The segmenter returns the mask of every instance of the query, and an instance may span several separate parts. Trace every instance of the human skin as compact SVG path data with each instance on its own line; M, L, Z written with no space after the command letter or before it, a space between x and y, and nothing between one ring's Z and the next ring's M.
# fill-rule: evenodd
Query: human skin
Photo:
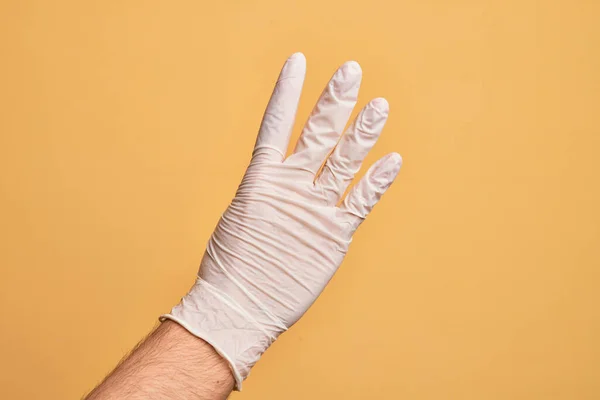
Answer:
M179 325L171 321L164 321L130 353L85 399L90 400L110 400L115 399L142 400L166 399L173 400L217 400L227 398L233 389L234 380L227 362L216 353L211 345L192 335Z

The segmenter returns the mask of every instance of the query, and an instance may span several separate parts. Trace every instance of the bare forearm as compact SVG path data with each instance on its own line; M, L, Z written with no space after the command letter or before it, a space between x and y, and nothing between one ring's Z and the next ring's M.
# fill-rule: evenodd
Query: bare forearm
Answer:
M234 381L227 362L216 353L212 346L191 334L174 322L165 321L153 332L95 389L87 396L85 400L132 399L159 399L214 400L227 398L233 388Z

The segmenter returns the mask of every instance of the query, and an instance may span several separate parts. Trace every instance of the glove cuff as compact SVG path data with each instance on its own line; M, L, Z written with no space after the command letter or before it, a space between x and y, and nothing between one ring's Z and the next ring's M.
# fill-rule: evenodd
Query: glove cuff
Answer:
M280 332L270 332L233 299L206 281L198 277L195 284L187 295L167 314L161 315L159 319L163 321L168 319L178 323L193 335L202 339L211 345L219 355L223 357L229 364L236 383L235 390L241 390L242 382L248 375L251 369L265 351L278 336Z

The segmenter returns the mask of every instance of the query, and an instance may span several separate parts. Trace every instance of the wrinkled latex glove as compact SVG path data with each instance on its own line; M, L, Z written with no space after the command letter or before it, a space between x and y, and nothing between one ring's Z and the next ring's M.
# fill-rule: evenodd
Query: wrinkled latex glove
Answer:
M402 161L398 154L392 153L376 162L352 189L340 205L340 200L368 152L377 140L388 116L388 102L381 97L368 103L348 129L341 135L357 100L362 71L356 62L347 62L338 69L323 92L308 120L292 155L285 158L306 71L306 61L302 53L296 53L285 62L264 115L250 164L232 202L223 215L208 243L195 285L170 313L160 318L174 320L196 336L211 344L230 364L238 390L254 364L279 335L293 325L315 301L342 262L354 232L396 177Z

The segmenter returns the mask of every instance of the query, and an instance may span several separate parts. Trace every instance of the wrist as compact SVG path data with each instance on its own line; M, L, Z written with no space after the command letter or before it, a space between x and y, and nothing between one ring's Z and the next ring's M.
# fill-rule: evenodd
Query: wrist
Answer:
M277 324L264 324L270 317L259 313L253 308L249 306L253 304L250 299L243 300L239 297L242 293L236 294L235 298L224 293L203 279L198 278L194 286L178 305L173 308L171 313L160 316L160 321L174 321L194 336L199 338L212 347L217 354L226 362L235 381L237 390L241 390L242 381L247 377L251 369L265 351L285 328ZM246 307L241 307L240 302Z
M202 339L195 336L178 324L170 320L164 320L156 331L157 335L162 336L164 341L173 344L177 344L178 347L187 349L187 353L196 355L196 359L202 360L202 364L211 372L210 377L214 382L223 387L229 387L229 391L234 385L234 378L228 362L222 356L217 353L211 345ZM204 379L208 378L205 375Z

